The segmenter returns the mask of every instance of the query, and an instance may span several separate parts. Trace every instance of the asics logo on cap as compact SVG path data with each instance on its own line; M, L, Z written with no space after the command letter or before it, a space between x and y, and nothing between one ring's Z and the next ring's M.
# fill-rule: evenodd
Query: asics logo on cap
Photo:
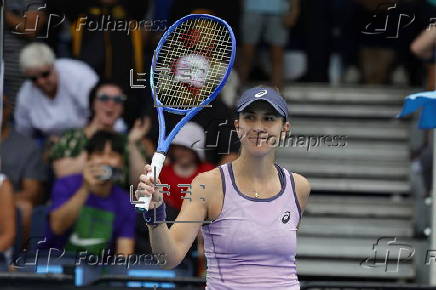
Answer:
M254 95L256 99L257 98L262 97L262 96L267 94L267 90L262 90Z

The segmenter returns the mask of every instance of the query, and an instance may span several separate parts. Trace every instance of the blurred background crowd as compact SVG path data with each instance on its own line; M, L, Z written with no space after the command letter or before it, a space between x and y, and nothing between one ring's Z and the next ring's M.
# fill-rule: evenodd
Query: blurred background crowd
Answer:
M237 158L239 146L233 124L232 106L236 96L250 84L265 83L282 90L285 83L314 83L425 87L434 90L435 57L432 48L434 41L432 23L436 14L436 1L430 0L247 0L243 1L147 0L5 0L4 21L4 76L3 119L1 130L0 251L9 260L26 248L28 239L35 235L47 236L44 246L64 248L70 251L84 249L96 253L109 246L119 253L151 253L147 230L141 215L136 215L127 195L131 184L135 186L144 164L149 163L157 143L158 126L150 90L147 83L152 54L164 30L180 17L192 13L213 14L226 20L233 27L238 43L238 56L227 86L209 108L204 109L176 136L160 177L162 183L169 185L171 194L166 196L169 220L174 219L181 207L186 188L178 185L189 184L196 175ZM193 263L197 274L203 276L205 269L200 236L187 259ZM167 129L175 125L177 116L167 115ZM432 153L425 148L416 155Z

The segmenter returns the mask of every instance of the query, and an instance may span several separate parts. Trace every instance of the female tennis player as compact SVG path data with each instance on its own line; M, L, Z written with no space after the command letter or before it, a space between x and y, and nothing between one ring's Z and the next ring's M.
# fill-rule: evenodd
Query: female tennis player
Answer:
M286 102L273 88L256 88L248 89L237 102L238 118L234 121L241 144L241 152L236 160L204 173L200 173L192 182L190 191L183 203L175 224L169 229L166 224L161 222L165 217L165 205L162 201L162 193L153 182L153 177L145 177L152 169L150 165L146 165L144 174L140 176L140 182L136 191L137 198L147 195L152 197L150 208L144 215L148 225L153 253L166 253L166 270L176 266L182 261L201 228L204 239L207 262L207 289L280 289L293 290L300 289L296 271L295 259L296 251L296 232L310 192L310 185L306 178L280 167L275 161L278 140L283 140L290 128ZM177 221L190 221L190 223L177 223Z

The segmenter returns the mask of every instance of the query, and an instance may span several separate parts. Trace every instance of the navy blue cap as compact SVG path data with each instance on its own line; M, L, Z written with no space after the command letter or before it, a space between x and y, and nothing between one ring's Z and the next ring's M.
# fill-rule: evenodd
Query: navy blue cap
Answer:
M255 87L257 88L252 88L245 91L242 95L238 101L236 105L237 112L241 112L249 105L255 101L260 101L258 100L266 101L273 106L276 111L288 121L288 110L286 101L284 99L275 89L267 87Z

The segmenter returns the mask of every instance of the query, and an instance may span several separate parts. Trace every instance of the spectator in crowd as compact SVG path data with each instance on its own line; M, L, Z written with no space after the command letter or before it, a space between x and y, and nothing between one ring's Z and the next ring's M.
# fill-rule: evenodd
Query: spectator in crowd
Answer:
M296 23L300 13L300 0L276 0L272 1L252 0L245 0L244 3L242 26L242 48L240 68L240 75L242 86L247 81L255 53L256 46L259 42L262 35L270 47L272 70L271 81L272 85L280 89L283 89L283 78L284 70L283 66L284 58L284 47L286 46L289 36L289 28L293 27Z
M50 48L42 43L32 43L25 47L20 53L20 66L23 73L28 80L24 82L18 94L15 115L15 122L17 131L27 136L40 137L46 137L52 135L59 135L70 128L79 128L85 126L88 116L88 99L89 91L94 87L98 80L96 73L84 63L76 60L64 59L55 60L55 56Z
M306 82L329 82L329 71L331 54L336 50L340 54L345 65L355 64L357 56L355 52L355 45L357 36L359 32L354 31L351 24L354 14L356 4L351 1L347 1L335 0L331 1L315 0L306 0L301 2L302 8L301 19L302 37L306 58L307 68L304 76L300 77L297 81ZM341 42L337 44L334 42Z
M121 87L113 82L102 81L95 86L91 91L89 95L89 105L91 112L91 117L89 122L84 128L72 129L64 133L56 144L50 149L50 159L52 162L55 175L58 178L71 174L83 172L82 171L86 162L85 146L95 133L99 130L116 131L118 123L123 112L126 97ZM122 136L123 143L125 148L124 159L125 176L124 185L129 182L129 175L133 181L139 176L146 161L146 157L151 156L154 151L154 147L150 139L143 137L149 132L151 125L150 119L145 116L143 120L137 119L134 126L129 132L128 136Z
M237 39L239 39L239 28L241 8L241 1L226 0L218 1L187 0L183 1L165 0L167 3L171 4L171 8L168 14L163 14L169 18L170 25L177 20L189 14L209 14L217 16L223 19L232 27ZM155 12L155 19L162 19L162 13ZM158 1L160 6L163 1L155 0L155 4L156 6ZM156 7L161 11L162 7Z
M394 82L394 70L400 64L405 66L409 70L414 70L418 62L411 57L408 46L416 34L416 27L421 25L418 16L418 3L423 1L395 1L373 0L355 0L356 6L356 12L352 26L354 26L354 35L358 36L357 42L358 60L359 66L361 73L361 80L364 84L377 85L386 85ZM413 21L413 26L407 23Z
M349 83L359 83L384 85L394 82L408 82L416 85L418 62L409 52L407 47L416 33L416 28L422 25L419 16L421 12L420 3L425 1L408 0L404 1L362 0L343 1L339 0L326 1L320 0L307 0L302 2L302 25L304 33L304 42L307 65L307 72L299 81L316 82L329 82L330 78L335 81L335 74L330 76L330 72L335 72L338 62L329 63L333 53L340 55L340 68L344 70L342 81ZM406 69L403 75L401 67Z
M151 4L150 15L153 20L157 20L163 24L163 26L167 27L171 24L170 20L172 9L174 6L174 0L151 0L150 2ZM145 35L145 40L146 42L150 41L152 47L154 48L157 44L164 32L164 29L159 29L154 31L144 31ZM184 1L185 4L188 1Z
M426 62L427 78L427 82L426 86L427 90L436 90L436 76L435 72L436 66L435 61L436 63L436 45L436 28L433 26L428 27L430 28L424 30L411 44L410 48L413 53L422 60Z
M115 185L113 180L118 176L114 173L119 171L123 164L123 156L125 148L122 137L116 133L105 131L97 131L86 145L87 160L82 173L68 176L58 179L53 188L47 228L47 241L43 246L65 249L71 252L86 250L90 253L100 253L105 249L113 249L116 253L125 255L133 253L134 245L134 231L136 215L133 205L129 202L129 195L126 191ZM112 174L108 173L108 168L112 169Z
M430 26L419 35L411 45L411 49L413 53L414 53L419 57L424 60L429 60L433 58L434 58L435 52L434 53L436 41L436 29L434 26Z
M0 173L0 254L3 254L7 257L5 262L8 261L12 253L12 248L14 243L15 233L15 211L14 202L13 191L11 183L7 180L4 174Z
M1 166L1 170L8 177L13 189L15 205L21 212L23 224L23 233L24 237L28 237L31 224L31 220L32 208L39 204L42 200L43 186L47 178L47 169L42 160L42 154L40 149L32 139L17 132L10 125L9 121L13 108L8 96L9 91L6 87L3 99L3 120L1 128L0 146Z
M46 20L46 15L40 8L44 6L44 1L38 0L5 0L4 3L4 44L3 50L4 72L4 83L8 84L10 88L10 98L12 103L15 103L16 94L25 79L20 70L19 65L19 54L23 47L35 38L42 29Z
M140 85L146 85L139 79L144 79L145 66L143 33L147 30L163 30L160 22L152 22L145 19L148 8L148 1L114 0L91 0L65 1L49 0L48 5L50 9L63 12L71 22L72 42L72 56L89 64L102 79L111 79L120 84L128 96L125 105L124 118L129 127L133 126L135 120L147 112L147 108L151 108L152 99L146 96L146 88L131 88L131 84Z
M192 179L200 173L213 169L215 165L205 161L205 133L201 126L193 122L187 122L181 129L175 137L171 145L166 163L163 167L160 175L160 179L163 184L168 184L170 194L163 197L170 211L174 212L174 215L170 214L170 216L176 217L181 208L182 203L185 196L182 191L186 192L190 189L180 185L185 184L191 184Z

